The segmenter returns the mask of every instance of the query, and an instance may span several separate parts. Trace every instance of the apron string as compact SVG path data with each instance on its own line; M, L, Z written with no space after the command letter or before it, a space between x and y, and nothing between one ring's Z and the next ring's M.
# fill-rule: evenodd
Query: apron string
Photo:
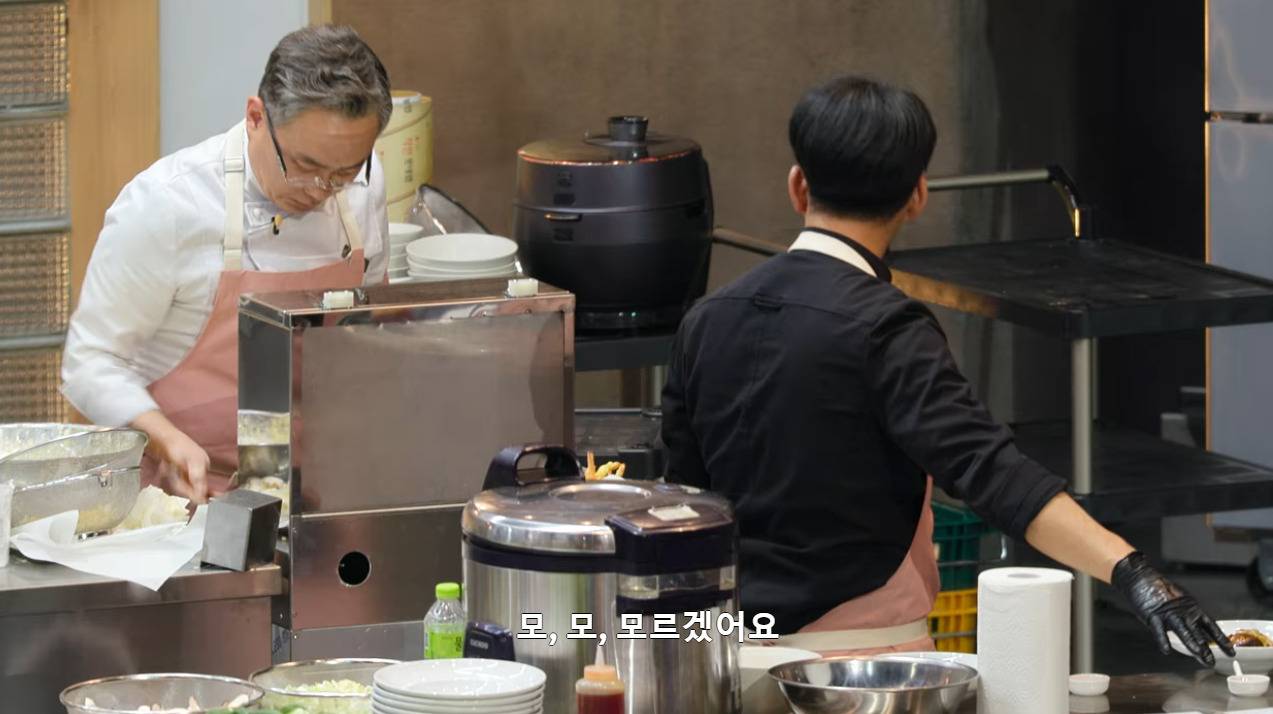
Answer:
M223 166L225 178L225 220L223 250L223 269L229 271L238 271L242 269L243 219L245 176L244 143L245 121L240 121L228 132L223 157Z
M335 195L339 217L346 233L349 248L351 253L362 250L364 246L361 231L349 208L346 196L343 192L337 192Z

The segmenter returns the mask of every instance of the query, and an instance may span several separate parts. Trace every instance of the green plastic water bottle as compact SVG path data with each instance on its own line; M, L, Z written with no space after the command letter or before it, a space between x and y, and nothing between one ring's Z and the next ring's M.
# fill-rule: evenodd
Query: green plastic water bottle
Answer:
M438 583L435 589L436 600L428 612L424 620L425 638L425 659L446 659L463 657L463 643L467 621L466 614L460 600L460 585L453 582Z

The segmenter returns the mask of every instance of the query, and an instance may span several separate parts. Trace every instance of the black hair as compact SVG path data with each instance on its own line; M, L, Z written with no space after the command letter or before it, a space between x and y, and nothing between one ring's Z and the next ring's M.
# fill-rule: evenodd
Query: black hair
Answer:
M841 76L808 91L795 106L789 121L789 139L796 161L805 175L814 206L837 215L874 220L892 217L905 206L929 163L936 141L936 130L925 103L913 92L858 76Z

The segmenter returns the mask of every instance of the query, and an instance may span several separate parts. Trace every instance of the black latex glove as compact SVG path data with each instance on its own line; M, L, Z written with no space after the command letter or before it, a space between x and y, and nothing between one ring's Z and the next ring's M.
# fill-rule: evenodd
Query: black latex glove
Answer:
M1161 653L1165 655L1171 652L1167 634L1169 630L1175 633L1198 661L1210 667L1216 664L1208 643L1215 642L1229 656L1234 656L1233 646L1211 617L1206 614L1193 597L1149 565L1147 557L1143 553L1133 552L1117 563L1113 571L1112 583L1130 603L1136 615L1152 632Z

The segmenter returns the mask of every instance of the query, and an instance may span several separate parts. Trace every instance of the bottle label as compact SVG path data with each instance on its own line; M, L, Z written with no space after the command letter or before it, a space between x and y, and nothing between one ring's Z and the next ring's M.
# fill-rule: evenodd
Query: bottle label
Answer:
M425 659L444 659L461 658L463 654L463 646L464 634L460 632L431 631L426 633Z

